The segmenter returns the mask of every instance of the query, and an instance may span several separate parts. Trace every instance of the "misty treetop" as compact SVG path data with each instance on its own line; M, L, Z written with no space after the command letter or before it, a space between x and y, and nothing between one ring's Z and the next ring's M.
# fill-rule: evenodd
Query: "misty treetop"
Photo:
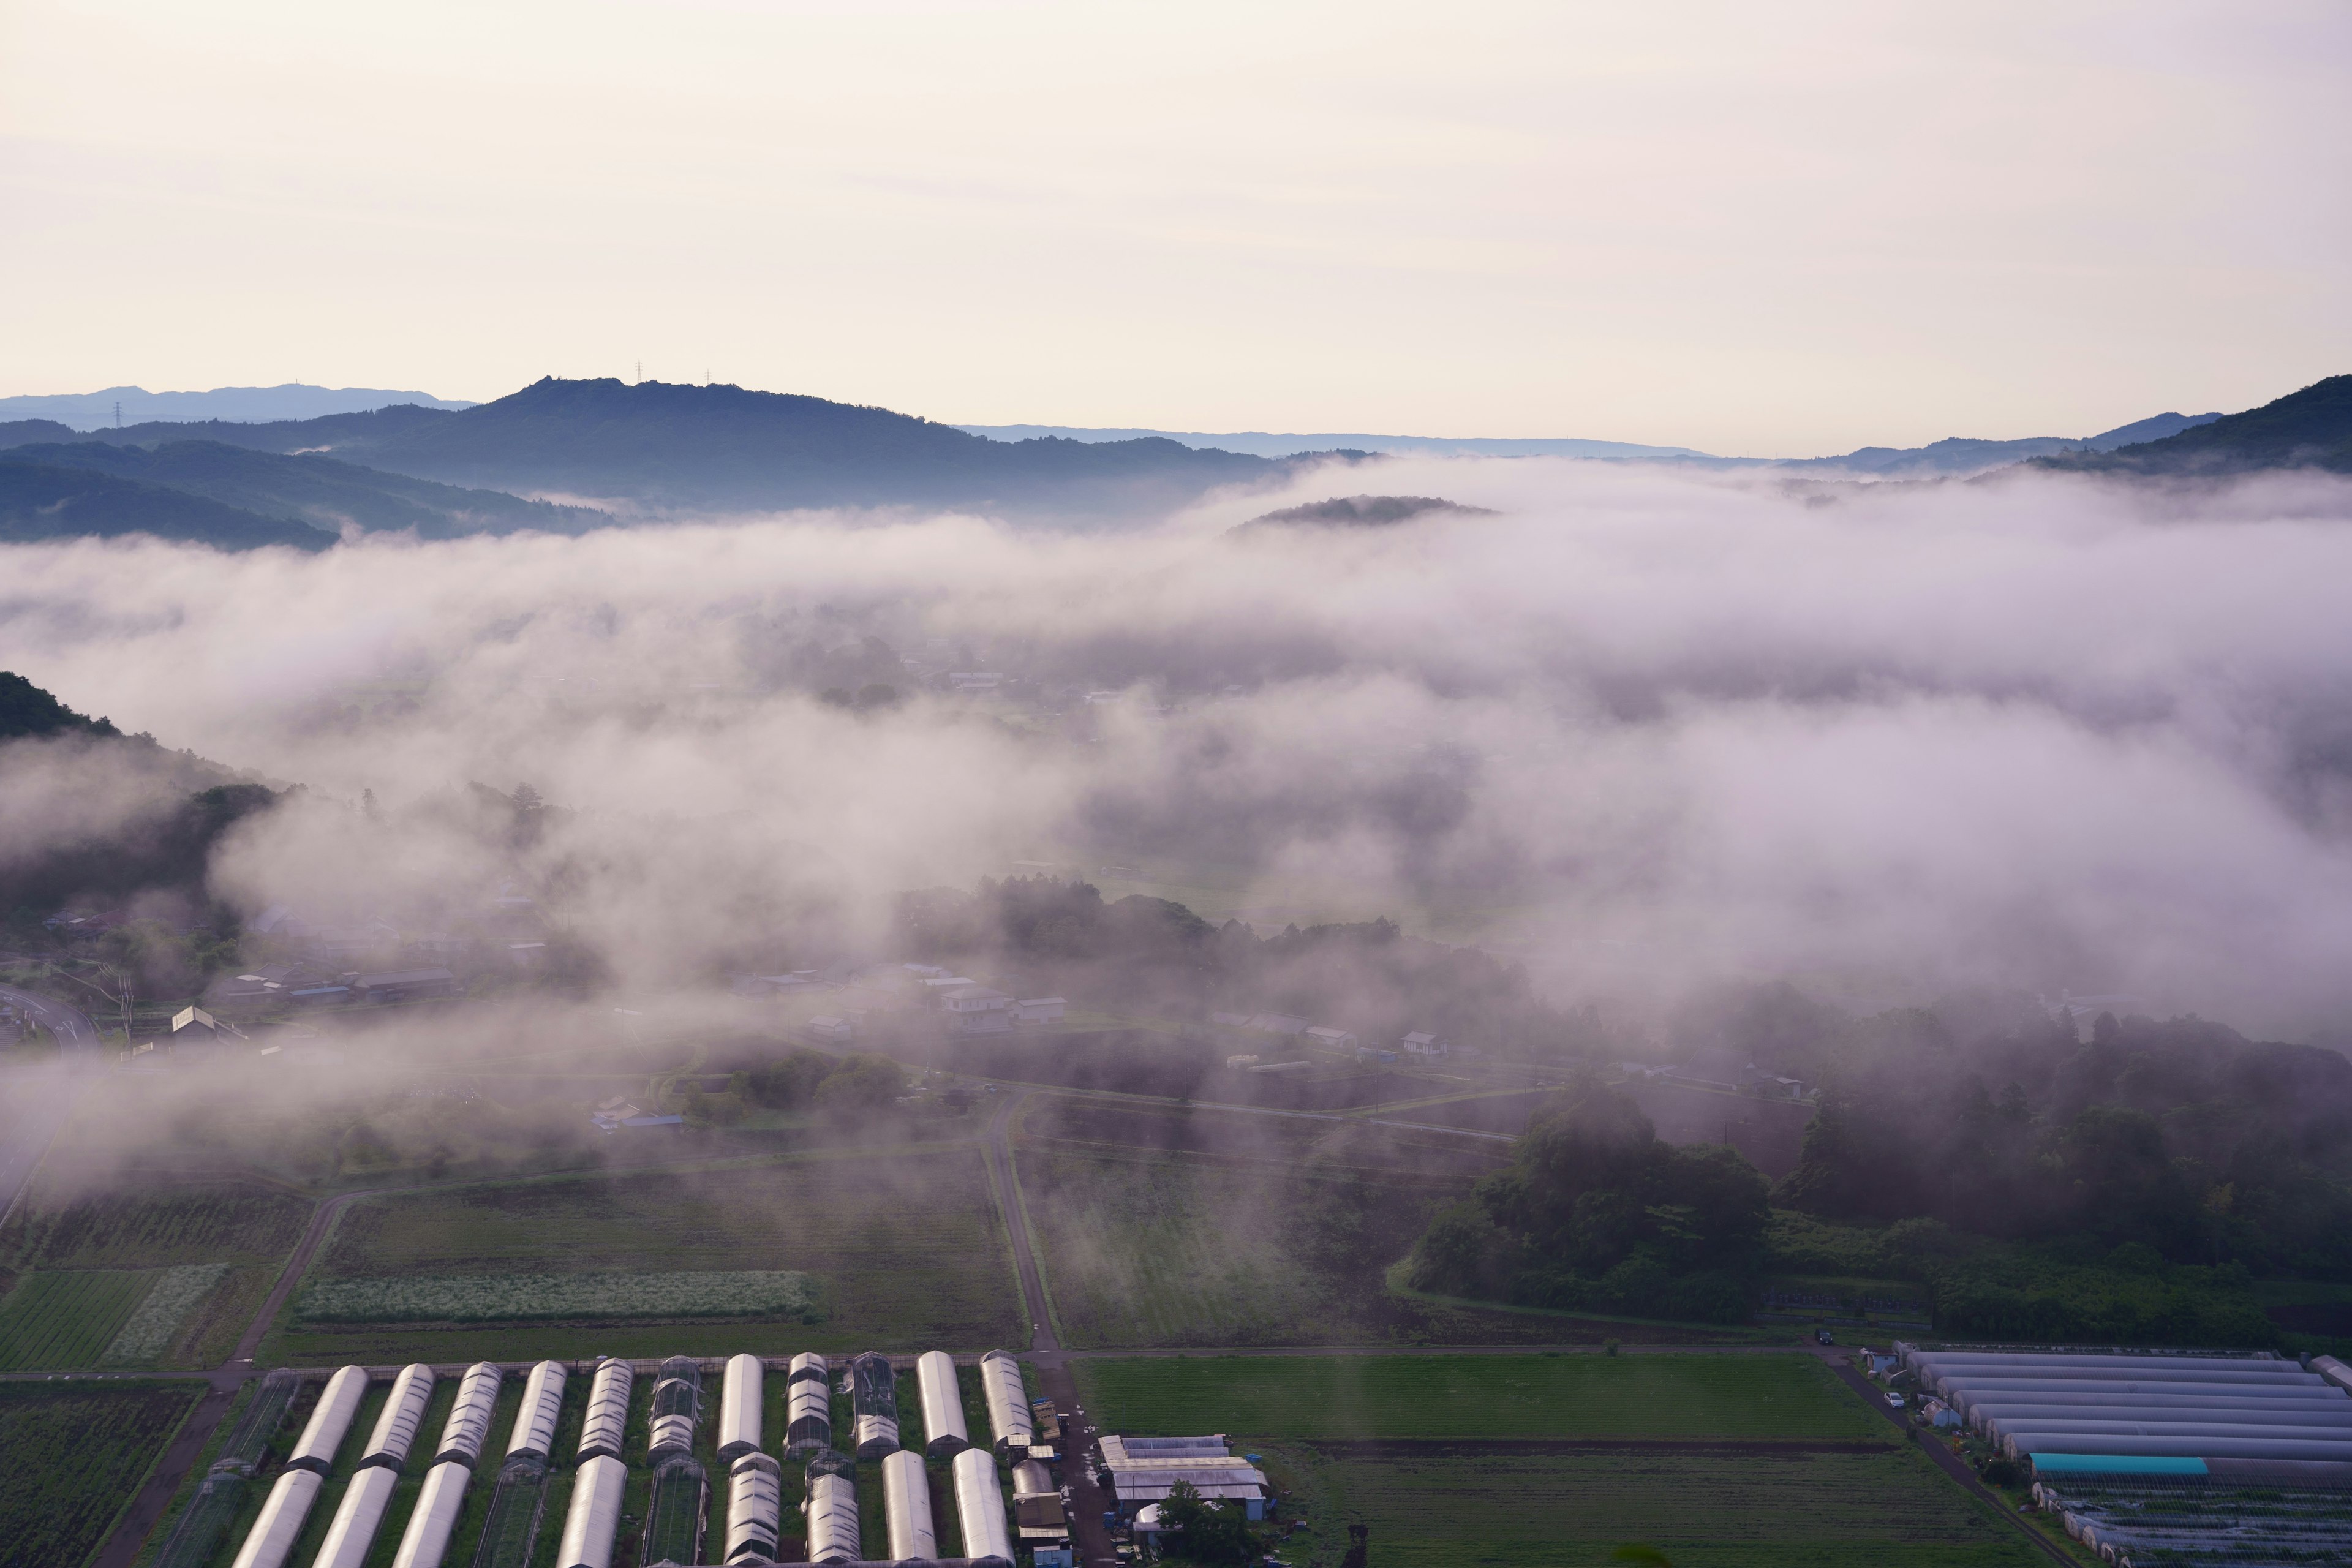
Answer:
M1135 894L1107 902L1092 884L1042 877L983 879L976 892L936 888L900 896L896 934L907 957L932 962L984 962L1018 973L1025 994L1057 994L1104 1010L1205 1020L1214 1011L1286 1013L1351 1030L1367 1043L1388 1048L1407 1031L1423 1030L1517 1059L1570 1059L1612 1047L1613 1037L1592 1009L1559 1010L1537 994L1524 969L1480 951L1409 937L1390 921L1286 929L1265 937L1237 920L1213 926L1180 903Z
M1423 1290L1544 1306L1719 1321L1739 1321L1748 1312L1745 1279L1760 1263L1769 1215L1766 1179L1733 1149L1719 1145L1671 1146L1659 1140L1650 1121L1622 1094L1588 1074L1532 1119L1509 1169L1481 1179L1472 1196L1440 1214L1418 1244L1407 1272L1408 1284Z
M0 670L0 742L29 737L40 737L72 731L110 738L121 733L106 718L92 719L73 710L48 692L16 672Z

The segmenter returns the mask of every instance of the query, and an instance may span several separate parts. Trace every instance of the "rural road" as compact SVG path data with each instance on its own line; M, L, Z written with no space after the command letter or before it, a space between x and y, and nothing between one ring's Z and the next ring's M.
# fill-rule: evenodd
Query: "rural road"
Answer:
M94 1022L82 1011L57 999L18 988L0 985L0 1003L16 1007L54 1034L63 1052L69 1057L94 1052L100 1036Z

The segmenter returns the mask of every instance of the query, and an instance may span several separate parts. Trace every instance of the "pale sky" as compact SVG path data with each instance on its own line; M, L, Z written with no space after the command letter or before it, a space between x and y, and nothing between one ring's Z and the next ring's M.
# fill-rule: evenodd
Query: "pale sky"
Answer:
M1904 4L1117 3L291 3L0 0L0 395L311 382L493 398L544 374L726 380L969 422L1607 438L1791 456L1960 436L2083 435L2161 410L2242 409L2352 366L2352 8L2339 1Z

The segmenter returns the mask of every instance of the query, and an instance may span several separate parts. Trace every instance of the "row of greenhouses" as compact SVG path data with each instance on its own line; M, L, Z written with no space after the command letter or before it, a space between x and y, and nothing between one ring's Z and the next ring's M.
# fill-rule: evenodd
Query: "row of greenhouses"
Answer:
M936 1350L917 1358L912 1376L924 1440L919 1453L900 1447L900 1377L888 1356L868 1352L837 1368L820 1354L801 1354L773 1368L757 1354L737 1354L721 1364L710 1452L724 1468L724 1540L705 1540L713 1485L697 1449L705 1411L705 1361L681 1356L653 1363L605 1358L580 1369L591 1375L553 1568L610 1568L621 1555L624 1505L634 1464L648 1479L636 1563L743 1565L775 1562L784 1543L785 1465L800 1469L806 1487L802 1531L810 1563L972 1564L976 1568L1012 1568L1014 1549L998 1468L1028 1460L1035 1432L1020 1369L1012 1354L992 1350L980 1363L992 1444L976 1447L969 1435L954 1358ZM300 1568L357 1568L383 1559L377 1544L395 1490L413 1458L426 1469L390 1560L393 1568L445 1568L476 1475L485 1468L508 1370L487 1361L465 1368L436 1440L428 1447L418 1440L440 1376L423 1363L399 1368L315 1552ZM540 1543L570 1368L545 1360L529 1366L496 1471L473 1568L520 1568L547 1559ZM235 1555L233 1568L289 1568L372 1385L368 1370L350 1365L330 1374ZM160 1568L194 1568L209 1562L234 1504L206 1508L199 1496L157 1560ZM866 1558L856 1476L862 1463L878 1464L889 1555ZM926 1458L947 1462L963 1557L940 1558ZM784 1431L762 1431L770 1371L783 1372ZM653 1379L638 1453L631 1454L631 1412L640 1373ZM291 1401L292 1384L280 1373L269 1385L272 1427ZM833 1399L837 1373L850 1402L853 1429L835 1434Z

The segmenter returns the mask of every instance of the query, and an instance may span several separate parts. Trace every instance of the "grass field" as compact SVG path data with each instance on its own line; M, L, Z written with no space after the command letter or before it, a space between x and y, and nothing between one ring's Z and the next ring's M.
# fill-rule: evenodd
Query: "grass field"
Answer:
M1269 1437L1375 1439L1630 1437L1717 1439L1786 1438L1885 1442L1889 1429L1819 1362L1800 1354L1606 1355L1580 1352L1556 1355L1213 1357L1081 1362L1076 1372L1088 1407L1129 1433L1170 1435L1225 1430Z
M86 1560L205 1390L198 1384L115 1383L103 1384L0 1384L0 1554L8 1567L73 1568Z
M1081 1362L1076 1369L1086 1405L1106 1429L1141 1434L1226 1432L1243 1450L1261 1453L1291 1517L1309 1522L1283 1554L1304 1568L1329 1568L1347 1548L1346 1525L1367 1524L1372 1561L1394 1568L1485 1563L1546 1568L1603 1563L1615 1545L1636 1541L1661 1547L1679 1568L1758 1568L1796 1563L1846 1568L2023 1568L2036 1560L2014 1531L1952 1484L1817 1362L1801 1354L1576 1355L1217 1358Z
M344 1324L283 1327L263 1354L277 1361L511 1359L539 1355L719 1353L739 1350L985 1347L1021 1336L1023 1321L1005 1237L979 1151L966 1147L793 1159L690 1173L653 1172L478 1185L365 1200L346 1210L311 1279L542 1274L792 1271L814 1275L821 1295L813 1312L785 1311L762 1321L652 1323L463 1327Z
M17 1268L126 1268L284 1258L298 1242L313 1206L311 1199L281 1190L250 1184L173 1182L168 1184L63 1192L38 1177L0 1240L0 1259Z

